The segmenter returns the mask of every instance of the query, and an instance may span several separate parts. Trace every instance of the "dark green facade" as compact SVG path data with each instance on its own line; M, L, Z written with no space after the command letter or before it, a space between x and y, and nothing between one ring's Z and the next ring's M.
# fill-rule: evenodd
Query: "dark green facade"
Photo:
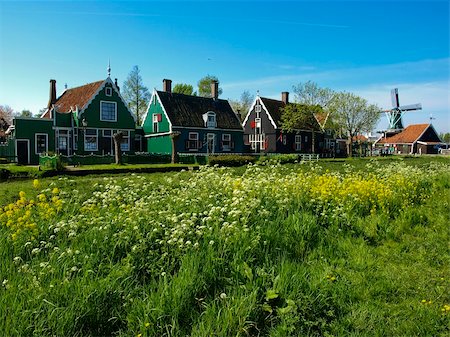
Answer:
M213 153L243 153L243 131L240 127L240 122L235 129L230 128L189 126L179 125L173 125L167 114L165 109L158 96L158 92L154 91L153 95L143 122L143 127L147 140L147 152L152 153L170 154L172 151L172 144L171 133L177 133L176 142L176 151L180 153L202 153L206 154ZM186 95L178 95L178 99L168 102L171 106L172 113L177 113L176 108L188 110L187 105L182 107L183 99L188 100L193 98ZM199 111L206 114L209 111ZM220 122L220 116L216 117ZM221 112L217 110L217 115Z
M115 151L113 137L114 133L121 131L124 135L121 145L122 152L130 153L135 151L136 137L135 120L121 97L117 88L108 76L104 82L97 82L94 93L83 89L92 84L68 90L63 93L41 118L15 118L13 138L15 147L15 152L18 163L25 164L39 164L39 153L58 154L65 156L94 154L99 155L113 155ZM70 111L58 111L60 106L65 107L70 106ZM87 91L89 97L85 96Z

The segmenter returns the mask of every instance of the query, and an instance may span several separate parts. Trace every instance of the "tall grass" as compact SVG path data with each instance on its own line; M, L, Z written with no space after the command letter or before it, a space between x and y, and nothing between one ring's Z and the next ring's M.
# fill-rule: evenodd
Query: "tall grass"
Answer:
M0 331L7 336L365 336L447 336L450 311L448 233L450 194L450 174L446 163L421 163L419 167L411 164L372 161L361 164L348 164L335 171L327 164L248 166L245 171L222 168L205 168L197 172L70 179L64 178L10 184L3 205L0 215L0 282Z

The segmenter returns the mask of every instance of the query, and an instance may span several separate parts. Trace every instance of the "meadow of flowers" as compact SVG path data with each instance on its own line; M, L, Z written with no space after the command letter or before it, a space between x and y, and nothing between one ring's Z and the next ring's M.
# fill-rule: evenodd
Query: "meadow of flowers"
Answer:
M442 336L447 335L450 312L448 238L450 173L448 164L431 163L420 168L399 163L382 163L369 160L362 170L346 164L341 171L328 170L326 165L249 165L243 173L234 169L205 167L196 172L69 179L65 178L29 181L27 191L17 190L16 197L4 205L0 211L1 261L0 331L9 336L343 336L351 335Z

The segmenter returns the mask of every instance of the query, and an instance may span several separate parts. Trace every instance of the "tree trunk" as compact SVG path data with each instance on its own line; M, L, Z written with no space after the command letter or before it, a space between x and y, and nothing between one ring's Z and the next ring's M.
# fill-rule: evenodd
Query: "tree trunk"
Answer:
M348 157L352 157L352 142L351 138L347 140L347 153Z
M172 143L172 156L171 163L174 164L179 162L179 158L178 153L176 148L176 144L177 140L180 135L180 133L178 132L174 132L170 134L170 136Z
M122 165L123 163L122 158L121 143L123 138L123 134L122 132L118 132L114 134L113 135L115 150L115 163L118 165Z

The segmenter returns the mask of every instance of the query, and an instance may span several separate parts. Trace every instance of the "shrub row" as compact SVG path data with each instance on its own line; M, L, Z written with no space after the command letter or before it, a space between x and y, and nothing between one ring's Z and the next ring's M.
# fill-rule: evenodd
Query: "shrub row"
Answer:
M227 166L234 167L241 166L245 165L249 163L254 163L256 162L258 158L256 157L251 156L233 155L225 155L221 156L209 156L209 165L214 166L212 165Z

